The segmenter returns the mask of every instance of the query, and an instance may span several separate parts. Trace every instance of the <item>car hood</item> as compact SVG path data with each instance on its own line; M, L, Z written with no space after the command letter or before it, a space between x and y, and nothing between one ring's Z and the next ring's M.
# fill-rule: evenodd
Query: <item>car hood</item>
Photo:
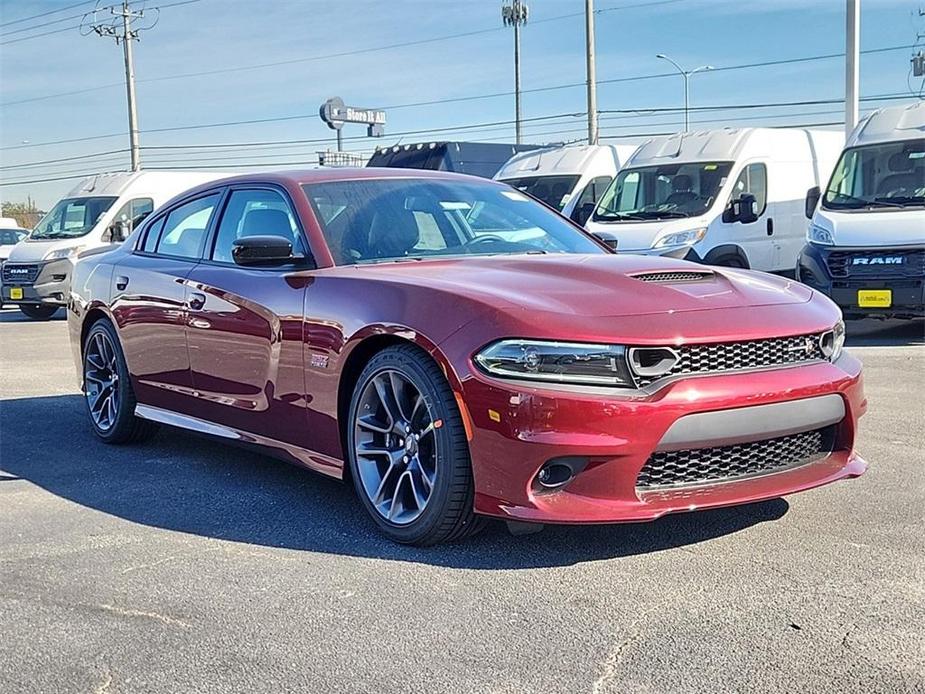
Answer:
M590 220L585 225L586 229L592 233L600 231L605 231L614 236L618 242L617 249L621 252L645 250L651 249L659 238L670 233L677 233L709 226L709 220L701 216L697 217L644 221L623 221L605 222Z
M920 245L925 243L925 208L912 208L901 210L884 208L870 211L840 212L820 208L814 216L812 223L829 231L837 246L854 247L874 247Z
M659 257L604 255L530 255L398 262L354 267L355 271L388 282L398 282L478 300L493 308L515 308L535 312L548 312L587 317L608 317L804 303L812 297L812 290L799 283L763 273L725 268L711 268L684 261ZM649 273L670 273L679 271L703 273L705 279L697 281L674 281L668 276L660 281L645 281L637 276Z
M0 245L0 260L4 260L8 258L14 248L15 248L16 244L11 244L7 245Z

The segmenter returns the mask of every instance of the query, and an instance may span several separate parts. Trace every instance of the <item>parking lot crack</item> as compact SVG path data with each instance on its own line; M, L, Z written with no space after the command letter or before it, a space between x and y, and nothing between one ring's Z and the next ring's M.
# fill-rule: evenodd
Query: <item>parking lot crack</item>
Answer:
M602 672L592 685L592 694L602 694L607 686L616 678L620 664L627 649L633 645L641 636L640 624L643 619L638 619L630 625L629 632L623 639L615 643L602 664Z
M158 621L169 626L174 626L182 628L190 628L190 624L182 620L155 612L127 609L107 604L100 604L99 608L120 616L150 619Z
M93 694L107 694L112 683L113 679L112 674L107 667L101 682L93 689Z

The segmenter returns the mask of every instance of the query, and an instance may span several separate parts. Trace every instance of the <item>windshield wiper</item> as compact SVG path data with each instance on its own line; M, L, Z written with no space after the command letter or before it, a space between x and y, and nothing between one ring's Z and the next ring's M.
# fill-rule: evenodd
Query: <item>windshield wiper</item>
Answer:
M903 207L902 204L890 202L883 198L875 198L871 199L863 198L842 193L838 193L836 197L860 203L856 205L845 205L853 209L859 209L864 206L877 207Z
M594 218L602 218L618 220L624 219L637 220L644 220L648 218L636 213L629 212L623 213L608 208L601 213L595 213Z
M925 204L925 197L919 196L890 196L886 197L875 197L874 199L877 203L884 204L900 207L916 206Z

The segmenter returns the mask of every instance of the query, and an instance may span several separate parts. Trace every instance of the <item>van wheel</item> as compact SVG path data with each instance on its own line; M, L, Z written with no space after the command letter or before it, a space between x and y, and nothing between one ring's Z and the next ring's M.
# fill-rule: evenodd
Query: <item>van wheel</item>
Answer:
M463 537L477 531L483 523L474 514L474 486L467 437L461 416L452 391L439 367L428 355L413 345L399 345L385 349L374 356L360 375L352 396L347 426L348 462L356 491L363 505L382 533L395 542L418 545L430 545Z
M34 320L49 320L57 311L59 307L39 304L19 304L20 311L28 317Z
M741 259L736 256L726 256L715 261L715 265L723 267L743 269L748 269Z
M122 350L114 328L107 320L98 320L90 329L84 342L83 357L83 375L85 399L88 414L94 433L104 442L114 444L141 442L151 437L157 430L157 424L135 416L136 400Z

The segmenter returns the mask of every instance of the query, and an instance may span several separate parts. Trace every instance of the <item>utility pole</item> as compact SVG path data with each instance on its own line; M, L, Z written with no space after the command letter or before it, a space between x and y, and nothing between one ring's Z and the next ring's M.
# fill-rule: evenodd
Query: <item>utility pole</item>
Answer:
M599 140L596 86L595 53L594 5L593 0L585 0L586 28L586 53L588 132L588 144L593 145L597 144Z
M845 125L846 137L852 132L858 121L859 115L858 95L859 91L859 42L860 20L860 0L846 0L846 80L845 103Z
M715 69L710 65L704 65L689 71L685 71L679 64L665 54L657 54L656 58L666 60L674 66L683 77L684 89L684 132L689 132L689 82L691 76L699 72L709 71Z
M138 40L141 29L132 27L133 20L145 18L145 10L132 11L128 0L122 0L121 5L111 5L99 8L92 13L92 18L87 22L90 30L103 37L110 37L123 47L129 127L131 170L136 172L141 168L134 71L132 42ZM104 19L97 18L98 13L108 9L110 15ZM144 28L151 28L152 24Z
M512 26L514 31L515 92L515 140L517 144L522 144L522 119L521 96L520 55L520 27L527 22L529 10L525 0L506 0L502 6L502 19L505 26Z

